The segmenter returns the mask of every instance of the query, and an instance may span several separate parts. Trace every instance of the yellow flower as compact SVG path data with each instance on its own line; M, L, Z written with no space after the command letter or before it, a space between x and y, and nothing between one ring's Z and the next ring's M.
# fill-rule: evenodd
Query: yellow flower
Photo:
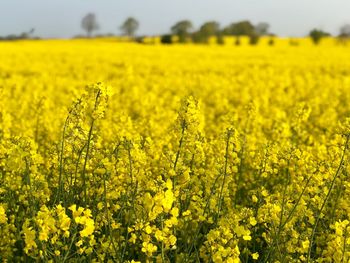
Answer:
M155 232L155 238L159 241L163 241L164 240L164 236L161 230L157 229Z
M256 219L254 218L256 217L250 217L249 219L249 223L253 226L255 226L257 223Z
M0 206L0 224L3 224L7 222L7 218L4 207L1 205Z
M169 189L165 191L164 198L162 201L162 205L164 209L165 212L171 211L170 210L172 207L173 203L175 200L174 194L173 193L171 189Z
M183 212L182 215L183 216L188 216L192 213L191 212L190 210L187 210Z
M94 231L95 227L94 228L94 223L93 219L87 218L83 221L85 221L84 225L84 229L80 231L80 236L83 237L87 237L91 235Z
M172 208L171 213L174 217L178 217L179 213L179 209L177 207L173 207L175 208Z
M169 238L170 245L173 246L176 244L177 238L173 235L172 234Z
M255 253L254 253L251 255L253 260L258 260L259 256L259 253L257 252Z
M302 241L302 246L304 249L308 249L309 248L309 244L310 244L309 240L304 240L306 241Z
M39 233L39 240L42 241L47 241L48 239L48 237L49 233L47 228L42 228L40 232Z
M255 203L259 202L258 201L258 197L257 199L256 195L253 195L252 197L252 201Z
M80 240L74 244L78 247L82 246L83 242L84 241Z
M249 241L252 239L250 235L244 235L243 238L244 240Z
M152 233L152 229L148 224L145 229L145 231L147 234L151 234Z
M142 252L144 252L147 256L151 257L149 256L152 256L153 253L157 251L157 247L156 246L152 244L147 242L143 242L142 245Z
M132 233L131 232L131 236L128 241L131 243L135 244L137 239L137 238L136 234Z
M104 208L104 204L101 202L100 201L97 205L98 210L102 210Z
M31 228L33 227L29 227L29 221L26 220L24 224L22 229L24 236L25 246L24 250L28 255L29 251L30 251L37 248L37 245L35 241L36 237L36 231Z

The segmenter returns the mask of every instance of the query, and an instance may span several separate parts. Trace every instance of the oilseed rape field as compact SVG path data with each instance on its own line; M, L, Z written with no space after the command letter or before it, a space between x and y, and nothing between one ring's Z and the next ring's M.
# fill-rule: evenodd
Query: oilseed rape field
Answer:
M282 262L350 262L350 51L348 46L330 43L318 46L306 45L244 46L224 45L147 45L101 40L57 40L0 42L0 262Z

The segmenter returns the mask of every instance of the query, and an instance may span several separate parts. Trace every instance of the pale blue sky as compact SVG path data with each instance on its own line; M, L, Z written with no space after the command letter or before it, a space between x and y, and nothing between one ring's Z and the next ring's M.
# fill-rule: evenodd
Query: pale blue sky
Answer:
M88 12L95 12L101 28L98 33L120 33L118 27L127 16L135 16L141 23L138 34L156 34L168 32L170 27L177 21L186 18L191 20L196 27L208 20L218 20L222 26L238 20L248 19L255 23L263 21L270 23L272 32L285 36L303 36L311 29L315 27L334 33L338 33L339 27L346 23L350 23L350 0L0 0L0 35L6 35L12 33L19 33L35 28L35 34L44 37L69 37L83 32L80 26L80 20Z

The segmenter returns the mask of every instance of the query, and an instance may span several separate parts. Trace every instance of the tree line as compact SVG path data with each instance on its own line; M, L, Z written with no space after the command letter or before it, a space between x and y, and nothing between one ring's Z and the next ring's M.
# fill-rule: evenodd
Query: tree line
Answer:
M208 43L210 38L214 36L219 44L222 43L225 36L236 36L236 44L239 45L241 36L247 36L250 40L250 44L257 44L261 36L270 36L271 38L269 42L272 46L274 34L270 32L270 26L267 22L262 22L255 25L248 20L245 20L232 23L222 28L217 21L208 21L204 23L196 30L190 20L182 20L171 26L169 34L165 34L161 35L161 42L165 44L170 44L174 42L174 35L176 38L176 42L183 43L189 42L200 43ZM135 37L136 33L139 28L140 24L136 18L128 17L119 28L125 36L135 39L136 41L142 39L142 37ZM88 13L82 20L82 27L85 31L88 37L91 37L92 33L99 28L96 16L92 13ZM332 36L331 34L320 29L315 28L310 31L308 35L312 40L315 45L319 44L324 37ZM340 28L338 37L340 41L350 39L350 24L346 24Z
M161 35L161 42L167 44L171 44L175 35L177 38L177 42L184 43L188 42L201 43L207 43L210 37L214 36L217 37L219 42L223 42L222 38L225 36L249 36L252 44L256 43L259 37L268 35L273 36L275 35L269 32L269 24L264 22L256 25L253 25L250 21L246 20L233 23L221 29L220 24L216 21L210 21L206 22L195 32L194 27L190 20L182 20L173 25L170 29L169 34ZM87 37L91 37L93 32L99 29L99 25L95 14L89 12L82 20L81 25L85 32ZM120 29L124 35L136 39L135 36L140 24L137 19L130 17L124 21L120 27Z
M161 43L170 44L175 42L180 43L192 42L195 43L208 43L212 37L215 37L218 44L224 44L224 36L232 36L236 37L235 45L240 45L240 36L245 36L249 37L249 42L253 45L258 43L260 37L265 36L270 36L269 44L273 45L273 41L274 34L270 32L270 26L267 22L262 22L255 25L248 20L244 20L232 23L222 28L217 21L208 21L204 23L197 29L195 28L190 20L181 20L171 26L168 34L160 35ZM144 37L135 37L140 25L139 21L133 17L129 17L118 27L122 34L136 41L141 42ZM96 15L93 13L88 13L81 19L81 26L86 34L85 36L90 38L100 27ZM310 31L308 35L316 45L319 44L324 37L332 36L331 34L320 29L315 28ZM39 37L34 37L34 28L27 32L24 32L18 35L13 34L5 37L0 37L0 40L36 39ZM350 24L346 24L340 28L339 33L337 36L340 41L347 41L350 37ZM112 36L115 34L109 34L107 35L94 35L97 36Z

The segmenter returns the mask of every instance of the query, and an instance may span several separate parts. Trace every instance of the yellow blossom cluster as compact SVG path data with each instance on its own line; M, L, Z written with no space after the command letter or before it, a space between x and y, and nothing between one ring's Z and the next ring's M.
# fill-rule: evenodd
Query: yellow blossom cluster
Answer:
M348 45L327 44L315 47L308 45L245 46L189 45L154 46L102 40L61 40L0 42L0 232L0 262L305 262L350 262L350 54Z

